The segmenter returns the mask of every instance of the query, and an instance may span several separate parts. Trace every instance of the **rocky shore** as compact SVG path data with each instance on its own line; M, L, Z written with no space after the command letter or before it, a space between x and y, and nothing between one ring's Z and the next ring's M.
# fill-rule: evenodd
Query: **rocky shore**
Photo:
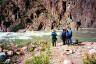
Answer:
M57 47L52 47L51 50L53 59L53 63L51 64L64 64L64 60L68 59L70 61L74 64L83 64L83 60L82 59L84 58L82 58L85 54L89 54L96 53L96 42L83 42L79 44L69 45L71 46L64 45L63 47L62 43L59 43L58 42ZM71 63L70 62L70 64L71 64Z
M58 43L56 47L52 47L50 48L51 54L49 55L53 58L51 60L50 58L50 63L55 64L64 64L64 62L69 61L74 64L83 64L83 59L82 57L86 54L91 54L96 53L96 42L81 42L83 43L68 45L70 46L66 45L62 45L62 43ZM9 64L11 63L15 64L13 63L18 64L26 64L26 59L28 60L32 60L33 57L34 59L34 55L35 53L35 57L36 56L40 55L40 51L44 51L45 47L44 49L44 44L43 47L38 47L36 43L36 45L34 48L33 44L26 46L28 45L26 45L22 47L17 47L17 46L13 44L7 45L3 43L0 43L0 64L4 64L5 63ZM32 53L34 52L34 54ZM31 62L32 64L32 61Z
M15 64L13 63L18 64L20 60L18 61L17 59L24 55L27 50L27 47L24 47L20 48L13 44L0 43L0 64L11 64L9 63Z

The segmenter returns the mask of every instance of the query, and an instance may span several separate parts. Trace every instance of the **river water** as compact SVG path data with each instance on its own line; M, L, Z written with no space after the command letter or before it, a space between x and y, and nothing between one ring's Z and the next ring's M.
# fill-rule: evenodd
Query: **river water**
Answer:
M38 40L42 40L46 41L50 40L51 42L51 38L50 34L51 36L51 31L29 31L25 32L0 32L0 41L5 40L10 40L8 41L17 39L24 40L34 40L32 41L36 40L34 41ZM73 35L72 39L73 41L77 39L81 42L87 41L91 42L95 41L96 43L96 29L81 29L83 30L76 31L74 32L73 30ZM58 37L58 42L61 42L60 35L62 31L57 31Z

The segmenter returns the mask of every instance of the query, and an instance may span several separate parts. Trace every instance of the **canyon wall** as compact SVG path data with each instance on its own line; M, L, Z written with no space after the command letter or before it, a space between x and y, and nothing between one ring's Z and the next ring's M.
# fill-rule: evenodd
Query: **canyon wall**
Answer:
M59 30L65 28L69 26L72 28L80 27L81 28L96 28L96 0L0 0L0 31L17 31L23 29L26 31L29 30L49 30L54 29L54 28Z

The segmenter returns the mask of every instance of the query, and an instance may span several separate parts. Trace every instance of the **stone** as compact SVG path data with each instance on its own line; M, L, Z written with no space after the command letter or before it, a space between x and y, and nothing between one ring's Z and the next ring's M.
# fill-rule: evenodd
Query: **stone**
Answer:
M27 46L23 47L20 49L23 51L27 51Z
M73 51L68 49L69 50L64 50L64 54L67 54L68 55L73 53Z
M22 54L18 51L15 53L18 55Z
M11 51L8 51L6 52L7 56L10 56L8 57L13 56L14 52L10 50Z
M95 53L96 53L96 49L93 49L89 50L89 52L90 54Z

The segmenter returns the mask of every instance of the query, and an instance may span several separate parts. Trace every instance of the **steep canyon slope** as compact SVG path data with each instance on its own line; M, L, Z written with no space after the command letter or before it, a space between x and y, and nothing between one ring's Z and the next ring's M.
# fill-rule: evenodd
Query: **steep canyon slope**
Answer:
M83 28L96 28L96 0L0 0L0 31L17 31L21 29L25 29L25 31L28 30L50 30L55 28L57 29L61 29L65 27L69 26L73 28L75 28L77 26Z

